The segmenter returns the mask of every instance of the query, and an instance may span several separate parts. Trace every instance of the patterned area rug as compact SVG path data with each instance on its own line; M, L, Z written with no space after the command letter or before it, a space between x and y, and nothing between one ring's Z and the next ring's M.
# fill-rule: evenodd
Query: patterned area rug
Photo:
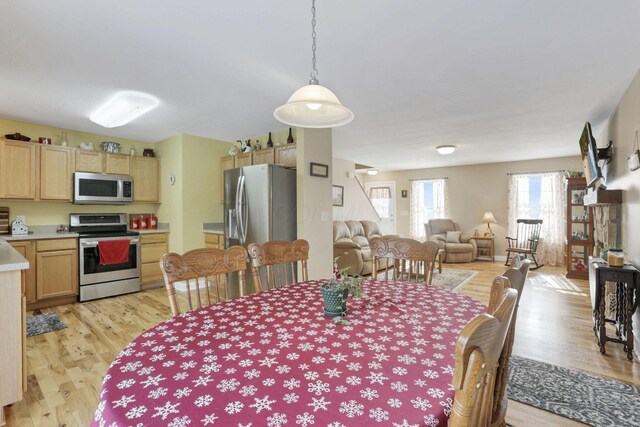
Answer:
M640 386L629 385L621 382L590 375L574 370L515 356L511 357L508 385L508 397L513 400L545 410L576 421L595 426L640 426Z
M53 312L26 317L26 323L27 337L29 337L67 328L67 325L59 318L57 314Z
M442 273L439 273L436 268L433 275L432 284L449 290L454 290L463 285L479 272L475 271L443 268ZM384 272L377 274L377 278L380 280L384 279ZM391 271L388 276L391 277Z

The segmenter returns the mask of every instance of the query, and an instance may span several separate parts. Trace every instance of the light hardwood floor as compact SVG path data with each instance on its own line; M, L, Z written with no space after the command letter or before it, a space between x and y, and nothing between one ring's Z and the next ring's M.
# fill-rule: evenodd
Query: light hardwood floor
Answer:
M6 413L8 426L87 426L92 418L98 399L102 378L111 362L125 345L145 330L170 317L171 313L165 290L160 288L134 294L78 304L70 304L42 311L55 311L69 328L27 339L29 388L22 401L9 408ZM521 299L514 351L518 355L636 384L640 383L640 364L636 358L633 362L628 361L620 345L608 343L606 356L600 354L592 330L588 285L586 281L565 279L562 269L546 266L530 273ZM505 269L501 262L478 262L466 264L445 264L444 268L472 269L478 272L460 291L487 304L491 280ZM565 426L582 425L540 410L510 401L506 420L514 426Z

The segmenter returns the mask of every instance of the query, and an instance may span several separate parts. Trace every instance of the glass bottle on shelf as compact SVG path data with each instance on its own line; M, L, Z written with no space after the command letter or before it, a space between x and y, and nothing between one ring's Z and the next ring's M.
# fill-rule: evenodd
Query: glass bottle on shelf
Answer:
M289 134L287 138L287 144L292 144L294 141L292 134L292 128L289 128Z
M268 136L267 146L268 148L272 148L274 144L273 143L272 139L271 132L269 132L269 138Z
M61 146L66 147L68 146L68 142L67 135L65 131L63 131L62 134L61 138L60 143Z

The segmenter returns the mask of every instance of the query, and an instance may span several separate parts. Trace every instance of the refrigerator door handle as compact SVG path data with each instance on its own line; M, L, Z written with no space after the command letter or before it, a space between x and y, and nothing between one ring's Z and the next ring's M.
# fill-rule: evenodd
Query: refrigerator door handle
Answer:
M241 245L245 245L247 229L246 228L247 215L246 204L245 181L245 177L246 176L242 175L239 180L238 195L238 208L237 213L238 217L237 219L239 227L239 234Z

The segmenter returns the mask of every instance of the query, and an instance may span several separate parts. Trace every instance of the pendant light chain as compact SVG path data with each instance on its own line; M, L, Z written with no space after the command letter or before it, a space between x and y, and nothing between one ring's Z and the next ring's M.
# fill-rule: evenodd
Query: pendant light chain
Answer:
M318 84L317 77L318 72L316 66L316 29L315 31L316 23L316 15L315 0L312 0L312 9L311 7L312 15L312 71L310 74L311 78L311 82Z

